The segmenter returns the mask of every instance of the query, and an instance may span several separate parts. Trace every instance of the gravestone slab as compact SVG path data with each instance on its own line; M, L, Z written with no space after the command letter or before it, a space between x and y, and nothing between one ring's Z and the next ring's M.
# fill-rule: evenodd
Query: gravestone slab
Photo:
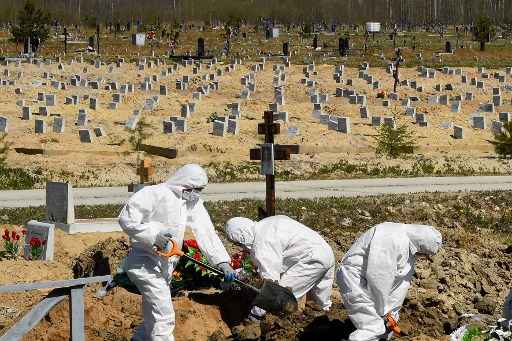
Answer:
M46 216L49 222L70 224L75 222L74 203L72 188L70 183L51 182L47 182L46 187Z
M453 137L456 139L463 139L464 137L464 132L463 127L455 125L453 125Z
M31 107L23 107L22 110L22 120L30 120L32 116L32 112Z
M164 120L163 123L163 133L166 134L170 134L175 132L175 123L172 121L168 120Z
M499 116L499 121L503 123L507 123L507 122L511 121L512 117L510 112L500 112L498 118Z
M3 116L0 116L0 133L8 133L8 118Z
M479 129L486 129L486 121L484 116L474 116L471 118L472 128Z
M83 143L92 143L92 139L93 137L90 130L88 129L79 129L79 134L80 142Z
M56 133L64 133L65 129L65 119L64 117L56 116L57 117L54 117L52 128L53 126L53 132Z
M54 255L55 225L47 222L39 222L35 220L30 220L25 227L26 233L24 249L24 257L27 259L49 261L53 261ZM36 250L34 246L30 244L34 240L38 239L41 245L37 247L41 249ZM39 257L35 259L36 254L39 254Z
M36 119L35 122L35 133L38 134L42 134L46 133L46 123L44 120L40 119Z

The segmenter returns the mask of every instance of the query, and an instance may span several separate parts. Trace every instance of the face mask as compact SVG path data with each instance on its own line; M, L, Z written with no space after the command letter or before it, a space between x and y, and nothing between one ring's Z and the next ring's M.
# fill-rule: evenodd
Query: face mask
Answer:
M194 189L186 189L188 190L183 190L182 195L182 199L186 201L188 202L186 203L193 203L193 204L197 203L200 198L200 190Z

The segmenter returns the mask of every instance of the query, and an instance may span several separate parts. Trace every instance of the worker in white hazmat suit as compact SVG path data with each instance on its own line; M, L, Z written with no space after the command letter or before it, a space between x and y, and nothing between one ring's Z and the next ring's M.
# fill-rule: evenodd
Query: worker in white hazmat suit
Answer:
M250 251L251 258L257 267L258 271L262 278L277 281L281 286L290 288L296 298L301 300L307 294L319 304L323 310L328 311L331 305L331 294L335 273L335 260L333 252L328 243L316 232L304 225L286 216L280 215L266 218L258 222L246 218L238 217L230 219L227 223L225 228L227 236L230 240ZM262 317L266 312L255 306L251 312L251 317L257 319Z
M205 171L198 165L190 164L182 167L165 183L146 187L134 194L125 205L119 217L120 226L128 235L131 241L131 250L126 261L125 268L128 276L142 294L143 323L136 329L132 341L172 341L175 318L171 297L170 284L173 270L178 261L178 257L167 258L157 255L155 248L161 251L169 251L172 247L171 237L181 249L186 226L190 226L202 251L210 263L224 271L227 280L233 280L235 273L229 264L230 258L214 229L211 219L200 198L200 191L207 185L208 179Z
M437 253L442 243L442 237L439 231L430 226L393 223L387 222L375 226L359 237L342 259L337 275L337 282L341 292L344 305L348 312L349 318L357 329L349 337L350 341L377 340L391 336L386 328L385 315L390 314L397 323L399 319L398 312L404 301L414 273L415 261L415 254L433 255Z

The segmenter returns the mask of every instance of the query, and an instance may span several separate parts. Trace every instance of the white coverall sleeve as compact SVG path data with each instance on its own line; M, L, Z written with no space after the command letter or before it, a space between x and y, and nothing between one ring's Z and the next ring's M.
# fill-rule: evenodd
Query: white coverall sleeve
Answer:
M221 263L227 262L230 263L231 259L220 239L215 230L214 226L208 213L201 200L195 206L190 213L191 225L192 230L195 236L200 249L205 255L210 263L215 266Z
M253 259L255 262L259 273L262 278L277 281L281 280L281 272L283 265L283 251L280 246L275 243L270 243L267 241L263 242L254 244L253 255Z
M124 207L119 217L119 223L124 232L128 234L132 242L140 243L150 249L151 251L157 234L165 229L165 225L159 222L152 221L143 224L143 221L149 217L154 207L155 197L148 191L139 191L132 196Z
M371 244L368 257L368 261L366 275L367 285L372 297L375 301L375 308L379 316L383 316L389 312L390 307L389 300L397 274L397 260L400 253L399 249L392 240L385 241L379 240L378 243L375 239Z

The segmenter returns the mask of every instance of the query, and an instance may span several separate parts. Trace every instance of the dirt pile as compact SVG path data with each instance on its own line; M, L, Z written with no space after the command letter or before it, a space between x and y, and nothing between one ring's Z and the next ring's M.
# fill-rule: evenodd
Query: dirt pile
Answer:
M125 239L116 239L110 238L94 245L85 250L82 254L73 261L72 267L74 278L106 275L115 273L122 260L128 253L129 245Z

